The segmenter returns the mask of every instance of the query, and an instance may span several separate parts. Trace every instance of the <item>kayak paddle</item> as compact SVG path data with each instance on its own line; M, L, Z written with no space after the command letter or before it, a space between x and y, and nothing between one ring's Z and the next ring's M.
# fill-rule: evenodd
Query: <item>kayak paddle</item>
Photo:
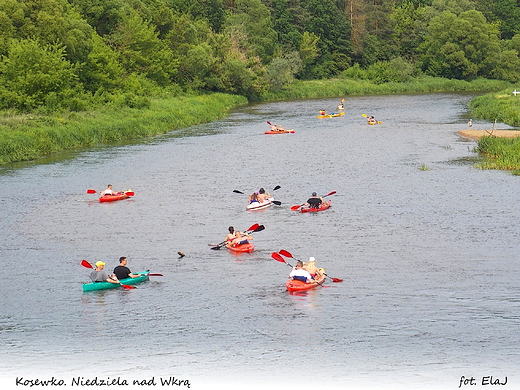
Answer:
M293 206L290 208L292 211L296 211L297 210L301 207L305 205L303 204L301 205L297 205ZM325 197L336 194L336 191L333 191L329 193L321 197Z
M82 260L81 263L81 265L87 268L94 269L95 269L88 261L84 260ZM123 285L120 281L119 283L123 288L128 289L135 289L135 287L133 286L127 285Z
M97 191L92 189L87 189L86 193L87 192L89 194L93 194L97 193Z
M298 260L294 258L291 253L287 251L282 249L282 250L278 251L284 256L289 257L294 259L296 260ZM343 279L337 278L333 278L329 276L324 272L323 273L324 275L329 278L334 282L336 283L341 282L343 282Z
M285 259L276 252L273 252L271 255L271 257L277 261L284 263L292 267L292 265L291 265L285 261Z

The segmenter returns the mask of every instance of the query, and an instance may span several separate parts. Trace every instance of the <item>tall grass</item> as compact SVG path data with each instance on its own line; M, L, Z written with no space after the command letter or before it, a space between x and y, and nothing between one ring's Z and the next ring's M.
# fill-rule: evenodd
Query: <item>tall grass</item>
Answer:
M479 164L480 169L487 169L510 170L516 175L520 174L520 137L514 138L502 138L491 136L484 136L478 141L478 145L476 151L480 153L486 157L486 161Z
M514 96L512 93L513 87L495 93L491 93L477 97L471 100L469 104L469 107L473 116L476 117L488 120L491 122L496 121L508 124L512 126L520 126L520 95Z
M264 100L275 101L282 100L319 98L330 97L344 97L350 95L378 95L408 93L460 92L471 91L491 91L506 88L511 84L506 81L481 79L477 79L472 81L454 80L424 76L410 81L401 83L393 82L381 84L376 84L367 80L343 79L318 80L306 81L297 81L281 90L277 91L267 92L262 96Z
M213 121L224 117L234 107L247 104L247 98L239 96L226 94L205 95L152 100L150 108L144 109L123 108L117 109L108 107L88 112L70 112L55 116L17 115L12 112L6 112L0 118L0 165L11 162L32 160L58 151L114 142L126 139L132 139L162 134L177 129Z

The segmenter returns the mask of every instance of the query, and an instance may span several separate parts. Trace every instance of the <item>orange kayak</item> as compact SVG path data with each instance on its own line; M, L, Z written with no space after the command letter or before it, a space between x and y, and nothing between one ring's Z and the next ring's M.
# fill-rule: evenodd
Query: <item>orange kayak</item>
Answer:
M254 251L254 246L253 244L248 242L248 243L232 246L231 244L227 244L226 247L228 249L232 251L232 252L243 253L252 253L253 249Z
M297 210L303 213L310 212L316 212L326 210L331 207L331 202L329 199L329 201L322 203L319 208L303 207Z
M312 283L308 283L298 280L296 280L292 279L286 282L286 287L287 291L292 292L306 291L317 287L322 285L325 281L325 275L321 275Z
M121 200L129 198L130 196L125 193L119 193L115 195L104 195L99 198L99 202L109 202Z

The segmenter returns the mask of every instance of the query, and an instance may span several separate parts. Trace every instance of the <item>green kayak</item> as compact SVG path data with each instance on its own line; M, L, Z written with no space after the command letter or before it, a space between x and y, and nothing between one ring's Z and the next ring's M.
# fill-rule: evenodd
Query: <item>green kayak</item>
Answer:
M149 279L148 275L150 272L149 270L142 272L136 272L142 275L136 278L129 278L120 280L121 284L118 284L106 282L95 282L87 283L83 284L83 291L86 292L90 291L107 289L120 288L124 285L131 285L140 283Z

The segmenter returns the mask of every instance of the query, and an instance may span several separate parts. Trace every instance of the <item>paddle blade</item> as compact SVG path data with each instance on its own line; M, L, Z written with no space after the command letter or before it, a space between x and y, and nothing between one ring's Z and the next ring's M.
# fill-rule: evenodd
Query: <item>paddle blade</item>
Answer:
M293 211L297 211L302 205L294 205L296 206L292 206L290 209Z
M368 116L365 114L361 114L362 116L366 118Z
M244 193L238 190L233 190L234 193L244 194Z
M163 274L159 273L152 273L148 274L148 276L163 276Z
M384 122L381 121L377 121L378 124L382 124Z
M130 196L134 196L134 192L125 192L126 195Z
M325 197L336 194L336 191L333 191L323 196L324 197Z
M256 223L250 227L248 227L250 228L246 230L248 231L255 231L260 225L257 223Z
M267 124L271 125L271 122L270 121L266 121Z
M278 253L274 252L271 255L271 257L277 261L284 263L286 262Z
M121 284L121 286L125 289L135 289L136 287L129 285L125 285Z
M98 191L91 189L87 189L87 193L90 194L94 194Z
M263 225L258 226L255 230L254 228L253 232L257 232L261 231L265 229L265 226Z
M343 282L343 279L337 278L331 278L333 282L337 283L339 282Z
M277 185L278 186L274 187L273 191L277 190L281 188L281 186Z
M83 260L81 261L81 265L87 268L91 268L91 269L95 268L88 262L89 261Z
M272 201L273 204L280 206L282 203L281 201Z
M287 251L282 249L282 250L279 251L280 254L287 257L294 258L292 254L291 253Z
M218 250L222 247L220 246L214 246L216 247L211 247L210 249L214 250Z

